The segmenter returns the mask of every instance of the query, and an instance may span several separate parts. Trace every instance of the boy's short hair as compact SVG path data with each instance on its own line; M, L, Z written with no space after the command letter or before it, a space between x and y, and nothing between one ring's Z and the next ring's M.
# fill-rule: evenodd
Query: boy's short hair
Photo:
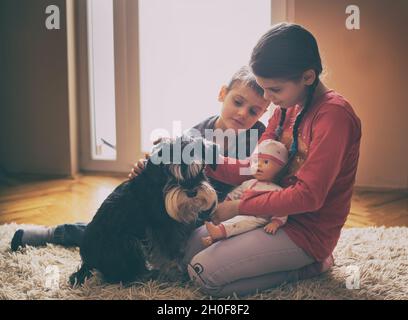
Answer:
M238 82L253 89L258 95L263 97L264 93L264 91L257 83L254 74L253 74L248 66L243 66L233 75L227 87L228 90L231 90L236 83Z

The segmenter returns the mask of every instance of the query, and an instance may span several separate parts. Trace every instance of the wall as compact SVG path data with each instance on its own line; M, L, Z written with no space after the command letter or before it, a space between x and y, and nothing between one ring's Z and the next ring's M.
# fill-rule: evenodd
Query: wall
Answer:
M383 1L361 0L338 0L334 1L318 0L288 0L294 10L294 21L305 26L313 32L318 40L326 72L324 81L343 95L351 102L363 125L363 135L359 167L356 184L360 186L394 188L408 188L408 144L404 141L408 136L408 110L406 106L408 95L406 75L408 70L408 46L407 41L408 2L404 0ZM68 80L75 84L75 76L69 76L69 65L67 61L67 51L73 56L72 50L67 49L67 34L65 19L65 0L0 0L0 166L12 172L20 172L69 175L76 171L75 127L74 122L75 91L68 90ZM57 4L61 10L61 31L50 31L45 28L45 9L48 4ZM344 25L346 16L345 9L348 4L357 4L361 11L361 29L357 31L347 31ZM74 43L68 34L69 43Z
M325 82L346 97L351 103L362 122L363 134L360 159L356 185L360 186L408 189L408 144L406 140L408 136L408 92L407 88L408 54L408 1L404 0L383 1L361 0L338 0L334 1L316 0L295 0L295 22L305 26L317 37L326 73ZM345 27L345 9L350 3L360 7L361 30L348 31Z
M69 102L67 50L67 40L65 0L0 0L0 36L1 42L0 55L0 166L10 172L20 172L40 174L65 175L70 175L74 169L71 154L72 142L69 133L70 122L69 111ZM46 7L52 4L56 5L60 8L61 16L61 30L50 30L45 29Z

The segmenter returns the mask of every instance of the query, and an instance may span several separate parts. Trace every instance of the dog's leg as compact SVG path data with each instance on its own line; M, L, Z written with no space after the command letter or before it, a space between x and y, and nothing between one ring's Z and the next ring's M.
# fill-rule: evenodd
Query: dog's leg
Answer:
M73 286L78 285L82 285L85 281L88 278L92 275L91 270L87 265L83 263L78 271L77 271L70 276L69 281L72 287Z
M173 282L184 283L188 281L189 279L187 269L187 267L182 265L181 261L175 260L170 260L162 265L160 268L159 273L157 280L167 282Z

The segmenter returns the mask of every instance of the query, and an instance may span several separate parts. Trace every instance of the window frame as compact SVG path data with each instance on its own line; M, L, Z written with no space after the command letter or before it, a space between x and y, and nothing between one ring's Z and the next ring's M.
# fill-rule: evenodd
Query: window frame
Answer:
M113 0L114 28L115 99L116 127L116 160L92 159L91 141L92 131L90 106L92 102L90 86L88 36L87 1L79 1L77 9L78 39L78 74L79 120L80 153L79 166L81 171L129 172L133 163L142 156L140 149L140 123L139 85L138 54L137 1L121 0Z

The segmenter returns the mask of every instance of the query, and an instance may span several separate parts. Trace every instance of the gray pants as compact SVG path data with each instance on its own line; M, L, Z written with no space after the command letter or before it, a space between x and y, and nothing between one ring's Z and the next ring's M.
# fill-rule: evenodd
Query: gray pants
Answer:
M276 286L286 282L298 281L298 269L315 262L314 258L310 257L289 238L283 230L279 229L275 235L267 234L262 227L215 243L207 248L201 243L201 238L209 234L204 226L195 230L190 239L185 256L185 260L190 278L197 284L204 293L214 296L227 296L235 293L239 296L250 294Z

